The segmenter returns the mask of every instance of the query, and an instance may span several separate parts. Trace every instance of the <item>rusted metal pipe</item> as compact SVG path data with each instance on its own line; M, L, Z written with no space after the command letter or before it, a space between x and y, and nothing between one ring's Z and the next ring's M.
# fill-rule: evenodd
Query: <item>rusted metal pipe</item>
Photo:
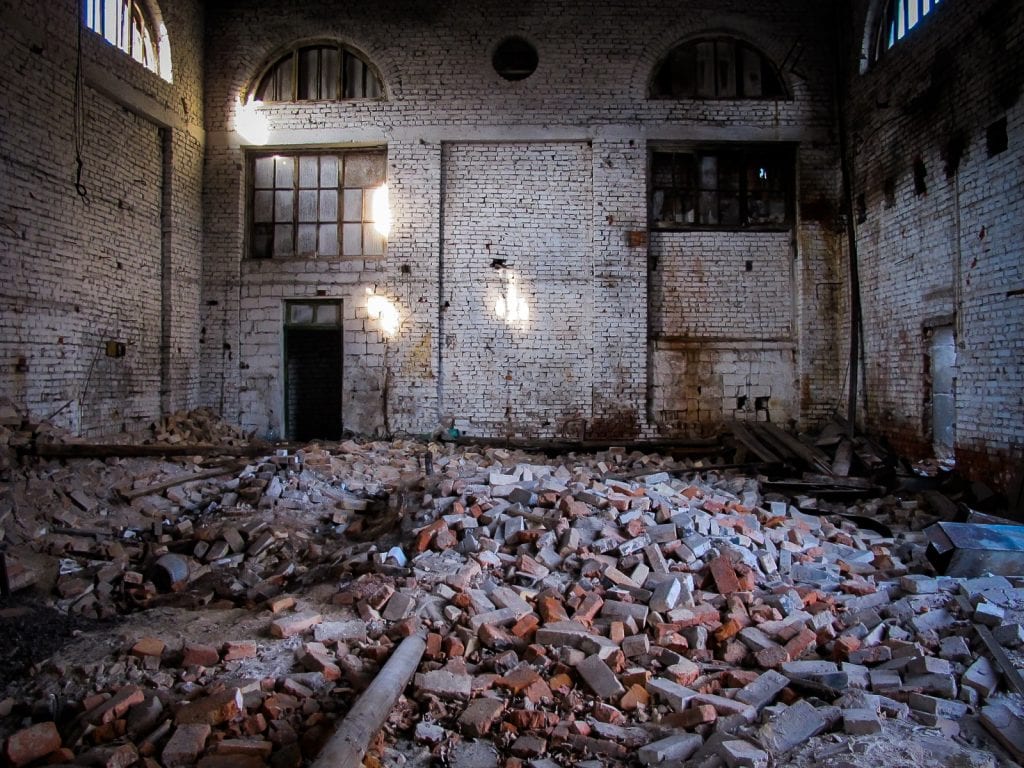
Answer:
M422 635L414 634L404 639L369 686L343 720L313 763L310 768L355 768L362 765L363 758L370 742L383 725L390 712L415 671L425 651L425 640Z

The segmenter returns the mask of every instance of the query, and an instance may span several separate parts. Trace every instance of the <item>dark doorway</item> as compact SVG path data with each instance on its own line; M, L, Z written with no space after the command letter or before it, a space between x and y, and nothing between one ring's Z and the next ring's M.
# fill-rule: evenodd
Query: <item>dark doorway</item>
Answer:
M317 439L340 440L342 428L342 331L340 326L341 308L339 302L289 302L286 307L286 320L284 332L286 437L290 440L305 441Z

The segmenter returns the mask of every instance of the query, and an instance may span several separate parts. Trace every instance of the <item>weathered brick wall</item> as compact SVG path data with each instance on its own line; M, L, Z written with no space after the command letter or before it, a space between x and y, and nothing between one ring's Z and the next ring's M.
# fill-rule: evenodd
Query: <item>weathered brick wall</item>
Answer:
M45 4L7 1L0 5L0 47L5 53L4 99L0 103L0 269L6 277L0 287L0 392L39 417L48 417L85 435L144 427L166 408L195 405L198 395L198 310L201 251L200 208L202 113L201 15L196 2L178 2L164 14L174 57L174 84L143 68L87 29L82 34L84 131L81 135L83 198L75 190L75 79L80 2L62 0ZM103 346L108 339L125 343L125 357L106 357Z
M856 177L856 194L863 196L864 219L858 226L865 328L866 426L914 454L929 455L927 337L931 326L953 322L957 336L956 451L960 463L1000 485L1024 443L1024 275L1020 238L1024 209L1024 117L1020 96L1024 83L1024 6L1005 0L986 0L974 3L944 3L862 75L853 61L850 120ZM1008 149L989 157L987 127L1005 117ZM854 27L865 28L872 5L858 2Z
M448 144L444 154L445 265L442 290L448 305L445 314L445 364L442 408L456 418L456 427L469 433L540 437L579 435L581 424L590 417L592 380L593 260L591 253L591 149L586 143L504 144ZM492 266L496 258L506 267Z
M818 327L836 334L835 297L809 289L831 251L824 225L812 222L787 233L717 233L651 237L652 253L665 260L665 271L648 278L648 248L629 239L646 228L648 148L670 142L787 141L799 144L800 174L813 178L812 193L835 201L831 119L828 11L814 1L784 9L771 4L693 2L683 6L648 0L627 8L574 1L523 8L493 1L464 8L392 1L372 8L337 2L304 8L270 3L223 3L208 11L208 50L224 63L206 79L206 108L209 145L206 165L203 398L251 428L280 432L281 308L288 298L317 295L345 302L344 418L347 429L424 432L448 415L469 433L498 435L626 437L701 431L735 412L739 389L772 399L760 417L821 419L842 394L835 378L837 344L818 345L813 360L802 355L802 343ZM257 108L268 130L264 147L386 145L394 224L385 258L370 263L248 262L245 258L245 148L253 143L235 131L238 105L266 64L297 40L335 38L363 52L381 71L388 98L378 101L265 105ZM733 34L756 45L778 64L793 98L779 101L649 101L647 85L658 60L683 38L701 34ZM703 303L688 307L700 371L675 349L651 350L648 331L681 325L694 274L678 245L689 242L725 273L709 275ZM490 66L493 48L508 34L523 35L537 46L540 66L527 80L507 83ZM529 329L512 329L493 312L499 283L512 273L530 303ZM401 329L389 340L364 310L368 289L388 297L400 311ZM699 397L691 379L709 374L721 383L712 408L686 411L685 402ZM503 207L527 189L535 208ZM489 256L510 258L513 270L491 270ZM756 272L743 272L744 254L754 257ZM570 236L558 228L571 219Z

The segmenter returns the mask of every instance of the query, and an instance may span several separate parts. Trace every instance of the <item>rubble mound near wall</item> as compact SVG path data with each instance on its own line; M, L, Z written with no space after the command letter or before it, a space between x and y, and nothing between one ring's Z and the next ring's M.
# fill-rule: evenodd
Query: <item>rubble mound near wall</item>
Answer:
M859 756L931 754L935 765L995 765L1015 744L1021 701L1005 692L1011 682L976 627L988 628L1012 664L1020 665L1024 583L1004 578L954 579L934 575L924 556L926 537L906 523L933 517L913 494L835 501L764 491L762 478L689 460L620 449L548 459L517 451L418 443L349 441L253 457L39 459L13 467L0 507L12 563L22 552L38 598L71 615L116 623L73 639L7 688L0 725L10 763L23 766L40 759L124 766L134 763L297 766L315 758L330 732L405 636L422 632L427 647L416 674L369 750L367 765L558 766L861 764Z

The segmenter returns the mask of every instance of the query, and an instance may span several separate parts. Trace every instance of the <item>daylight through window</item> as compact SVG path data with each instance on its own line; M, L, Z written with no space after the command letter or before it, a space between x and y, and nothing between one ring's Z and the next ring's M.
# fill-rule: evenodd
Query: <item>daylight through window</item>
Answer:
M880 21L875 48L875 59L879 58L884 52L898 43L931 12L940 4L940 0L887 0Z
M139 0L85 0L85 25L150 70L170 81L170 57L166 50L166 29L155 24L145 4Z
M264 155L252 157L252 212L251 253L254 258L289 257L371 257L384 255L384 238L375 222L374 197L386 180L386 152L359 150L333 153Z
M361 57L339 44L319 44L299 47L286 54L275 62L261 78L254 92L255 100L264 102L281 101L304 101L366 99L379 98L383 95L383 87L379 76L371 65Z

